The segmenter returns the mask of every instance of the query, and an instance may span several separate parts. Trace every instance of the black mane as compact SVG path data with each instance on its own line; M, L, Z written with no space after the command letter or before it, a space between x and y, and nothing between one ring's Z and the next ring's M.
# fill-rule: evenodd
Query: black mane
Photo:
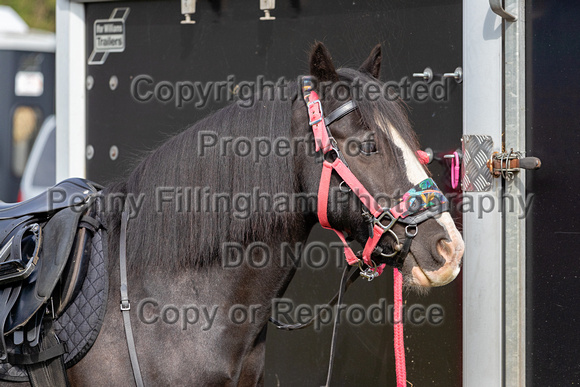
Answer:
M292 157L266 157L257 162L250 156L238 157L231 151L222 152L219 146L207 147L202 156L198 150L201 139L200 133L212 133L233 138L244 138L266 137L272 142L279 137L290 138L293 98L285 98L264 96L261 101L256 100L249 107L234 103L209 116L172 138L143 160L131 174L125 185L117 185L108 192L124 192L135 197L144 196L144 202L138 213L129 222L129 264L141 267L158 264L184 266L192 264L201 266L213 262L219 255L222 242L236 242L244 244L255 239L267 243L271 235L279 235L298 225L291 214L271 211L234 217L231 211L224 211L237 194L252 193L255 186L261 194L272 197L277 192L292 193L297 191ZM171 189L175 190L175 197L188 191L193 195L197 192L202 199L209 195L212 203L216 194L222 194L223 200L217 199L217 208L210 203L210 207L197 206L176 208L177 200L159 205L160 189L165 191L165 197L172 197Z
M296 212L254 211L247 217L237 217L222 207L198 210L176 209L175 203L164 203L159 211L158 201L160 188L180 190L182 194L188 189L201 193L224 194L225 199L220 205L227 206L226 199L232 201L238 194L251 193L257 186L260 193L272 197L277 193L298 193L299 189L292 158L272 155L257 162L251 157L239 157L230 152L220 152L219 146L206 149L204 156L198 153L199 134L205 131L238 138L267 137L271 142L280 137L291 139L292 105L296 98L301 99L296 84L290 84L291 98L274 93L272 98L260 98L248 107L235 103L202 120L168 141L144 159L132 173L126 182L108 188L109 194L119 192L145 198L140 210L129 222L128 247L130 267L140 270L153 264L172 269L190 266L202 267L216 262L224 242L236 242L244 245L253 241L269 242L298 229L305 229L304 217ZM414 151L417 147L415 135L411 128L404 108L399 102L380 97L376 102L363 99L356 101L363 124L376 132L392 123ZM373 77L355 70L341 69L337 71L341 79L348 82L358 78L363 82L377 82ZM390 143L389 131L383 131L383 142ZM112 230L118 229L119 214L113 220Z

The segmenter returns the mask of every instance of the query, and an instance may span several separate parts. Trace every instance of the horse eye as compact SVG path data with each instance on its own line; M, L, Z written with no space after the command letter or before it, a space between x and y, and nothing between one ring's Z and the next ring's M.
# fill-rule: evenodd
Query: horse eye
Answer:
M364 141L366 142L362 142L360 148L360 152L365 155L371 155L375 153L377 153L376 143L373 141Z

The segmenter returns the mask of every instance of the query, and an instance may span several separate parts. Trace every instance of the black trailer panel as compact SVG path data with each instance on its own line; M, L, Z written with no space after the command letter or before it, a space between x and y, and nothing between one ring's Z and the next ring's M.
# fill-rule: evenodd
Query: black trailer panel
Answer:
M167 138L232 101L232 90L243 81L259 82L260 77L274 83L281 77L292 80L308 71L308 50L316 39L325 42L337 65L358 67L378 42L383 46L382 79L398 83L410 110L410 117L424 147L432 147L439 159L430 166L440 188L453 196L460 191L450 187L448 162L442 156L459 148L462 131L462 89L454 80L441 81L441 73L454 71L461 63L462 5L460 1L375 1L361 2L324 0L280 2L272 13L274 21L259 21L262 14L256 1L216 2L198 2L193 25L183 25L178 1L91 3L86 5L87 57L102 59L102 54L95 54L95 21L107 19L124 8L130 9L124 21L125 41L110 41L111 46L124 44L124 52L109 52L104 63L87 65L87 143L88 147L87 178L105 184L125 176L144 154ZM458 386L462 378L462 281L460 276L452 284L433 290L426 296L406 295L407 308L415 313L406 327L408 379L415 385ZM377 319L340 325L334 380L337 385L394 385L395 374L391 324L381 321L380 313L393 303L391 274L387 273L371 283L359 281L346 296L347 305L360 305L359 311L375 310ZM326 324L319 329L293 332L268 331L265 385L322 385L325 381L330 341L331 326ZM340 269L333 264L320 269L304 264L285 295L295 305L304 304L312 308L327 301L338 287ZM222 82L227 92L218 97L188 101L177 98L178 83L184 80L204 85ZM321 241L327 246L328 259L342 261L330 233L316 228L308 242ZM440 88L432 93L430 84L411 75L427 68L432 68Z
M580 248L580 222L578 201L580 189L580 183L578 170L580 138L578 127L580 120L580 95L577 90L580 80L577 69L580 62L580 26L577 22L580 4L573 1L555 2L535 0L526 2L527 19L526 38L526 74L527 78L526 149L529 155L539 157L542 161L541 169L526 174L527 190L535 194L531 212L527 219L526 245L527 255L527 296L526 315L527 351L526 378L529 386L557 386L580 384L580 358L577 350L580 346L578 330L580 319L580 266L577 261Z

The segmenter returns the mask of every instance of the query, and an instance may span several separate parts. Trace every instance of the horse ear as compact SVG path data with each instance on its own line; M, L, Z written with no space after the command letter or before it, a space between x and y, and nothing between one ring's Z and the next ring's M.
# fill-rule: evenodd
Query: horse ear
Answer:
M382 60L381 45L377 44L373 49L368 58L364 62L359 69L362 72L366 72L370 74L377 79L379 78L381 61Z
M310 54L310 74L314 76L320 82L324 82L329 81L334 82L338 81L338 76L329 52L325 46L320 42L316 42Z

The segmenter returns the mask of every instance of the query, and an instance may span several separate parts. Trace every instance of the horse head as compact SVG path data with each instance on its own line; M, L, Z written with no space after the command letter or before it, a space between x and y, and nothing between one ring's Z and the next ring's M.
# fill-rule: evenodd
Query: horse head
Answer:
M408 286L419 288L446 285L458 275L464 248L464 242L447 209L446 199L429 177L429 172L415 154L419 148L416 136L411 127L403 105L378 78L381 64L381 47L377 45L359 69L336 69L329 53L323 44L317 42L310 55L311 86L302 81L303 93L309 93L311 88L320 103L314 101L312 97L305 97L308 107L301 100L302 107L294 106L293 132L315 131L315 141L309 144L318 150L296 160L304 189L309 192L318 192L319 197L317 215L322 225L339 231L345 238L357 240L366 249L357 258L349 257L353 261L358 259L378 268L385 263L400 267ZM328 122L320 128L315 122L317 111ZM331 168L326 174L326 182L324 168ZM328 193L322 187L328 185ZM315 119L309 111L314 111Z

